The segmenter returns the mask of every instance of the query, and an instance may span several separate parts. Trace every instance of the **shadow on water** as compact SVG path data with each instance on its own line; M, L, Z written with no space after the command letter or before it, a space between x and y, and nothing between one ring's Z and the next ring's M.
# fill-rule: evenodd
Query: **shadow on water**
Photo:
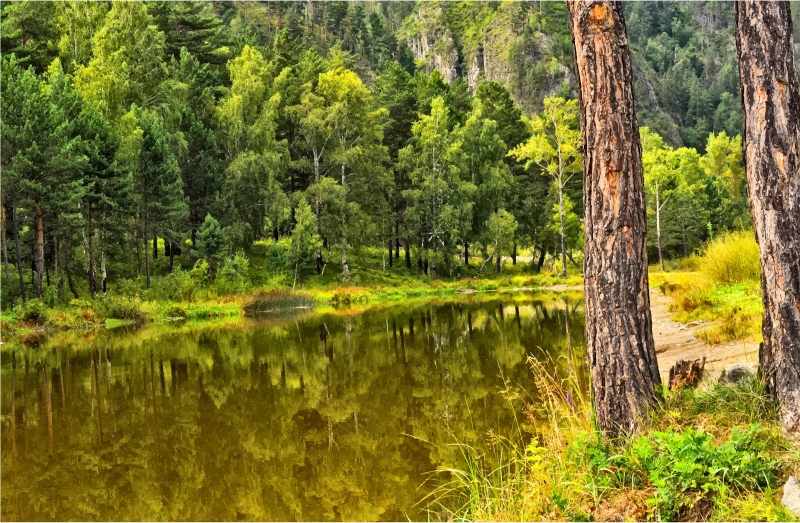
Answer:
M534 390L527 356L550 362L561 376L585 357L582 302L522 294L488 299L396 306L357 313L304 311L302 315L253 316L233 322L172 323L133 328L56 335L2 352L2 519L201 520L392 520L427 518L421 500L431 491L430 472L449 465L447 447L454 435L467 442L516 429L515 417ZM520 399L510 401L503 393L505 379L520 391ZM535 433L535 421L522 421L522 430L529 435ZM578 374L586 384L586 372L579 364Z

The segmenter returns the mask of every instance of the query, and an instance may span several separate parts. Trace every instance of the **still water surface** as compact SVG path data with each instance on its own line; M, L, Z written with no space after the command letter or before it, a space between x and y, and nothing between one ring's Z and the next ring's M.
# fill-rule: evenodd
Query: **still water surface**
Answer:
M561 297L518 294L480 301L433 302L354 312L347 310L249 318L230 323L173 323L85 332L68 332L5 347L2 352L2 520L426 520L426 498L438 480L431 472L451 465L448 446L457 435L461 442L480 443L490 434L535 433L535 423L518 414L535 393L528 357L538 358L563 376L571 363L585 359L583 303ZM518 399L508 399L505 382L520 394Z

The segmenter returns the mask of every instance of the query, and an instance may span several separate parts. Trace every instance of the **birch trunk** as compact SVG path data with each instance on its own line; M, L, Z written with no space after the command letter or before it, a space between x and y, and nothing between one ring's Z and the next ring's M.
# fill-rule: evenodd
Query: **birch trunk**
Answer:
M600 429L611 435L633 432L649 406L657 401L656 386L660 381L653 336L649 297L646 244L646 210L639 130L635 110L633 79L623 8L620 2L569 1L568 5L570 25L574 43L581 110L582 154L584 177L586 334L596 413Z
M777 401L783 428L790 433L800 433L800 88L794 63L790 4L786 2L761 2L741 1L736 3L736 37L744 114L744 151L752 221L760 250L761 276L764 312L762 330L764 342L761 347L760 359L768 393Z

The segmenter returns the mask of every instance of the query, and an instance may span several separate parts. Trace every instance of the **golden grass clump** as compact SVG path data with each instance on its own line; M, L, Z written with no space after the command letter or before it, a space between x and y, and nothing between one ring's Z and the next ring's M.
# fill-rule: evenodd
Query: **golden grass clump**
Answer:
M733 284L751 280L758 281L760 276L759 248L751 231L728 232L713 240L707 245L703 256L697 260L698 269L706 278L715 283Z

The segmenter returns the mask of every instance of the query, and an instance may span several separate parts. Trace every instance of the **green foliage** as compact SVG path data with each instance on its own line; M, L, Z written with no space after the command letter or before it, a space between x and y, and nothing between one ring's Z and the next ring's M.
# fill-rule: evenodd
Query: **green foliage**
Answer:
M228 250L224 234L220 226L218 221L208 214L202 226L198 232L196 241L197 249L191 252L193 255L205 260L213 267L226 257ZM196 264L194 270L198 269Z
M647 502L655 507L662 519L671 520L680 516L704 498L725 495L730 489L760 491L778 486L776 472L780 463L766 453L767 441L760 437L762 430L758 424L740 428L735 428L727 441L720 445L712 444L712 434L690 428L678 433L654 431L635 440L626 448L616 449L608 443L590 437L581 439L572 444L571 450L573 458L586 463L592 476L603 487L630 485L635 487L649 484L655 487L655 492Z
M215 286L218 291L222 294L232 294L244 291L249 285L249 260L240 252L231 257L227 258L220 268L216 275Z

